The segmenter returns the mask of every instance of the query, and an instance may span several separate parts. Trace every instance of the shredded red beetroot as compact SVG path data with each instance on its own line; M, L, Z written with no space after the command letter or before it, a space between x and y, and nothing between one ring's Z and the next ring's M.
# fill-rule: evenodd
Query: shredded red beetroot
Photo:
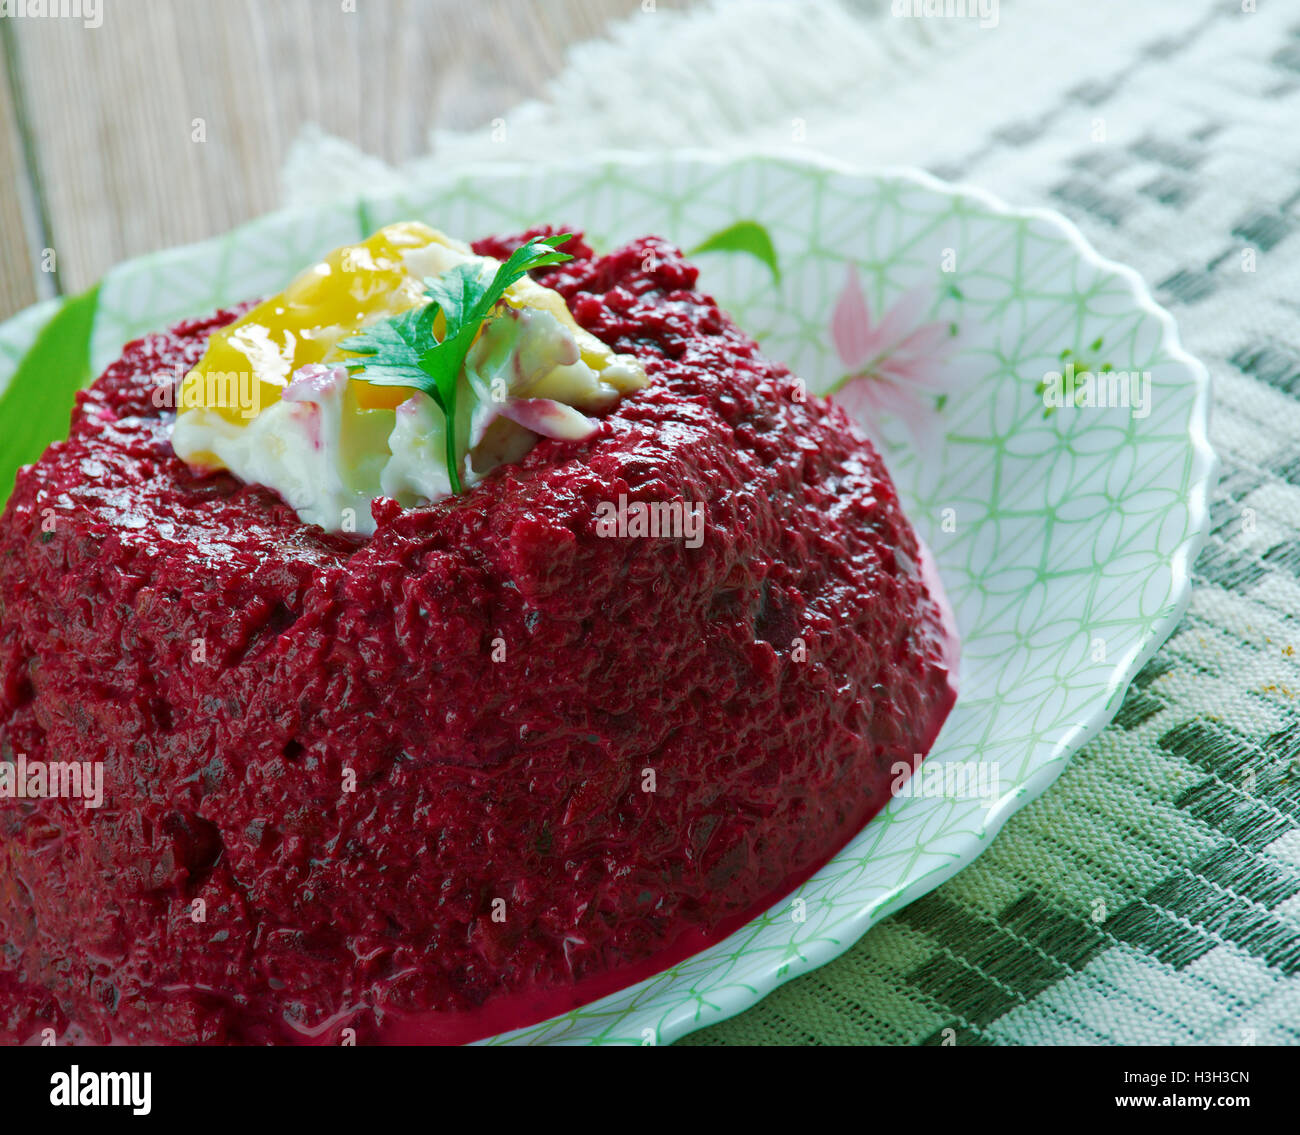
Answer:
M222 474L197 477L170 450L171 412L154 407L156 376L190 368L231 310L134 342L78 402L70 436L23 473L0 524L0 757L104 763L105 804L96 810L77 799L0 800L0 1042L34 1042L46 1027L65 1040L185 1043L337 1043L346 1027L362 1042L463 1040L541 1019L650 973L722 936L816 870L885 803L893 764L928 749L953 700L938 607L922 581L917 543L879 458L839 410L809 397L695 286L696 272L672 246L649 236L599 259L577 240L565 247L579 258L538 276L565 296L577 320L616 350L640 356L653 382L615 407L584 442L545 441L462 496L410 511L382 504L377 535L365 541L307 526L271 492ZM600 535L598 513L619 500L702 507L703 541ZM476 250L503 257L520 238L481 241Z

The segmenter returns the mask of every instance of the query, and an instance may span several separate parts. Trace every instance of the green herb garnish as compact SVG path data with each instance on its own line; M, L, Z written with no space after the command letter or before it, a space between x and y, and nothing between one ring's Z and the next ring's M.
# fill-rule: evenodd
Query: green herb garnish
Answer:
M556 248L573 237L569 233L535 238L515 250L488 282L484 280L483 268L478 262L458 265L439 277L424 280L429 304L377 322L339 344L340 348L365 358L343 360L341 364L354 372L353 376L375 385L413 387L430 396L446 420L446 458L452 492L461 492L455 425L458 382L467 354L479 331L509 287L533 269L573 259ZM434 337L433 324L440 310L446 325L441 341Z

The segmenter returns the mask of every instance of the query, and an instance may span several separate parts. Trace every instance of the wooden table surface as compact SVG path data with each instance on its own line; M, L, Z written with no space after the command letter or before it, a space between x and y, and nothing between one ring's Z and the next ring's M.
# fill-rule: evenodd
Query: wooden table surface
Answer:
M427 153L431 127L488 128L492 119L533 95L561 68L567 45L599 35L607 23L638 11L644 0L101 0L102 24L90 29L77 19L0 18L5 78L0 90L0 320L40 298L83 291L115 263L148 251L206 238L278 206L282 156L302 125L313 122L392 162ZM203 119L206 141L195 141L195 119ZM657 7L681 6L686 0L656 0Z

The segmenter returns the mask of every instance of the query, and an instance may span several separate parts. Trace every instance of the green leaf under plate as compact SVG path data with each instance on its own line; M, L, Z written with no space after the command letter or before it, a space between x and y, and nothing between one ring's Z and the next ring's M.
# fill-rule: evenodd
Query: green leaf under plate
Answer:
M36 461L51 442L66 438L76 393L92 381L89 345L99 293L99 285L68 301L47 323L19 365L0 401L0 507L13 491L16 473L24 465Z

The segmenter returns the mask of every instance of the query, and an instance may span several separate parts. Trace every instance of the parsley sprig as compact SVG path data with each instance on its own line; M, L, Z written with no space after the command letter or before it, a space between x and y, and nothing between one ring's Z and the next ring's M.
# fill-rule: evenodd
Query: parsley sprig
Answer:
M343 360L341 365L353 372L353 376L375 385L413 387L430 396L446 420L445 440L447 465L452 493L462 492L455 426L459 377L470 347L509 287L533 269L573 259L556 248L573 237L569 233L534 238L515 250L487 282L481 262L461 263L439 277L424 279L429 303L377 322L338 344L340 348L362 357ZM434 321L440 311L446 324L441 340L434 336Z

